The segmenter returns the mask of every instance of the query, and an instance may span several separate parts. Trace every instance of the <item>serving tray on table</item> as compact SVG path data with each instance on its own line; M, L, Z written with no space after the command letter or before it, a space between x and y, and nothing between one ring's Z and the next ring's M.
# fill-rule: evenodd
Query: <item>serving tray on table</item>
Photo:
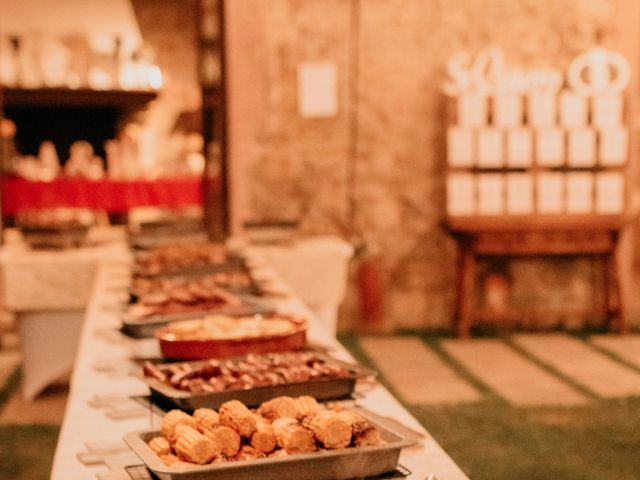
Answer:
M361 365L344 362L322 353L309 352L315 357L328 363L335 364L349 371L349 375L341 377L320 379L257 387L246 389L233 389L214 392L195 393L175 388L155 378L144 376L143 380L148 384L151 392L151 400L163 407L167 406L174 407L189 411L204 407L218 409L221 404L230 400L238 400L250 407L256 407L268 400L280 396L288 396L295 397L305 395L309 395L320 401L340 399L349 397L353 394L358 379L377 376L376 372ZM208 361L197 361L193 362L182 362L178 364L162 364L154 366L164 373L177 365L186 365L194 369L207 365ZM225 359L226 362L238 363L245 361L247 356Z
M420 441L414 436L406 435L403 429L395 428L393 424L381 424L371 417L366 409L356 408L356 412L367 418L372 425L378 429L385 443L380 445L347 448L299 454L293 454L283 457L230 462L189 467L167 467L146 443L161 433L155 430L146 430L129 433L123 439L138 456L151 472L161 480L255 480L259 478L301 480L343 480L376 476L397 470L401 450L416 444Z
M246 276L248 280L246 284L237 285L220 283L216 284L217 287L225 290L233 294L247 295L255 297L261 296L263 292L256 280L251 274L251 270L245 266L241 268L224 272L208 272L204 273L198 272L180 275L174 275L162 277L144 277L151 281L161 282L160 278L167 279L177 285L189 283L191 281L207 280L207 277L213 276L217 274L226 274L230 272L236 272L241 273ZM140 294L135 292L134 288L129 288L129 304L134 304L138 302L140 298ZM159 286L155 286L153 291L147 293L156 293L155 290L161 291L162 290Z
M263 304L252 298L243 297L244 305L223 307L213 310L205 310L177 313L162 315L153 315L148 317L138 318L129 317L124 313L121 319L123 333L135 338L146 338L153 337L156 331L171 322L183 320L196 319L208 315L229 315L233 316L262 315L274 313L274 309Z

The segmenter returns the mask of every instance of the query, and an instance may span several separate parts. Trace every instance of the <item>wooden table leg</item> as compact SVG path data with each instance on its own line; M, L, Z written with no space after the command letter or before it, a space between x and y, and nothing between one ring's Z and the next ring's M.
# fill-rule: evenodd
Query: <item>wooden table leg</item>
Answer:
M462 241L460 255L458 270L457 314L456 322L456 333L458 337L463 338L469 337L472 319L475 293L476 260L474 251L468 241Z
M609 305L610 318L609 329L619 333L628 333L628 327L624 313L622 293L621 289L618 264L618 243L616 238L615 246L612 252L606 257L606 271L609 278L608 287L612 288L608 295L610 300ZM615 304L611 305L611 297L613 295Z

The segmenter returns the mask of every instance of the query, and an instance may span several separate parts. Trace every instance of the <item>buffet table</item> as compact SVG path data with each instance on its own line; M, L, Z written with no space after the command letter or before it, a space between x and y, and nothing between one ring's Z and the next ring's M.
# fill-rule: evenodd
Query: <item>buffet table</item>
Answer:
M130 479L123 467L141 463L125 445L121 438L128 432L158 426L161 418L149 407L145 407L129 398L149 394L147 385L140 379L130 374L135 370L131 357L151 357L160 354L154 340L134 340L120 334L120 321L115 307L126 295L129 267L121 263L104 262L99 269L93 295L87 311L79 345L64 422L60 434L51 475L52 480L85 480L97 477L103 480ZM384 387L376 384L365 392L358 402L376 413L391 418L424 435L421 445L403 451L400 464L412 472L409 478L424 479L433 473L440 480L465 480L466 476L419 424ZM262 269L261 278L270 277L274 284L280 282L280 287L285 294L274 300L279 310L304 315L311 319L309 337L312 342L330 347L333 355L349 360L350 356L342 346L314 320L307 309L270 271ZM105 412L105 406L110 406L110 412Z

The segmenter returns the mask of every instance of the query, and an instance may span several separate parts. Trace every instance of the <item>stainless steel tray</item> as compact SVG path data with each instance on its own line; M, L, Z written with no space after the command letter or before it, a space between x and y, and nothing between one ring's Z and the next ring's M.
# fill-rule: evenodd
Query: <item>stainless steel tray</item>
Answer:
M262 387L243 390L234 390L197 394L174 388L160 381L150 377L142 377L149 386L152 400L162 406L169 404L188 411L204 407L217 409L224 402L235 399L251 407L255 407L272 398L285 395L295 397L305 395L313 396L318 400L329 400L350 397L354 391L356 383L359 378L378 376L376 372L360 365L340 361L328 355L318 353L317 356L329 362L336 363L354 372L350 377L327 379ZM193 362L184 362L196 367L206 363L206 361L195 361ZM241 360L245 357L236 357L228 360ZM163 370L163 365L156 365L159 369Z
M402 434L392 426L382 425L368 416L366 410L357 408L358 412L369 419L379 430L386 443L378 446L354 447L335 450L329 450L305 454L293 454L285 457L223 463L221 464L176 468L166 466L148 446L146 442L160 434L157 430L146 430L129 433L123 439L154 474L162 480L255 480L259 478L285 480L343 480L366 477L372 477L397 469L401 449L417 444L417 440Z
M235 294L243 294L258 297L261 295L262 291L259 285L251 275L250 270L246 269L247 272L250 279L249 283L245 286L238 287L224 286L218 287ZM176 275L171 277L179 281L183 281L196 280L200 277L205 277L212 274L209 272L204 273L196 273L181 275ZM128 303L131 304L137 303L140 296L130 291L129 296Z
M125 313L122 317L122 332L134 338L146 338L154 336L155 331L173 321L186 320L200 318L207 315L214 315L216 314L238 316L265 314L274 313L274 309L248 299L244 299L247 305L236 307L227 307L214 310L209 310L197 311L164 315L157 315L138 319L128 318Z
M140 232L129 236L129 243L132 248L138 250L149 250L155 248L177 243L201 242L207 240L207 236L206 233L200 232L180 232L160 235L155 233Z
M239 257L230 257L223 263L206 265L197 267L188 267L156 273L149 273L136 269L135 264L133 270L133 274L137 276L149 278L171 277L180 276L195 276L204 275L210 273L215 273L224 272L246 268L246 266L243 258Z

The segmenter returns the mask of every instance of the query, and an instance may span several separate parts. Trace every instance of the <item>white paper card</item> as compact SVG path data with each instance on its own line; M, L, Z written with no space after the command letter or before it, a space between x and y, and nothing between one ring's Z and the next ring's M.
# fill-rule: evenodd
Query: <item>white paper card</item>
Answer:
M475 186L474 175L465 173L453 173L448 175L447 180L447 211L450 216L457 216L472 215L476 213L475 190Z
M512 168L526 168L531 167L533 155L533 135L530 129L521 128L507 131L507 148L506 157L507 165Z
M536 184L537 212L541 214L558 214L563 213L564 208L563 195L564 190L563 185L563 174L553 172L549 173L539 173Z
M519 95L507 94L493 96L493 124L498 127L503 128L517 127L523 124L523 97Z
M574 172L566 174L566 212L572 214L585 214L592 213L593 209L594 189L594 178L592 173L586 172Z
M457 104L457 123L459 126L470 127L482 127L487 125L487 97L479 94L465 94L458 97Z
M527 96L527 120L529 125L538 128L548 128L553 127L556 123L556 99L555 95L550 94L532 93Z
M564 165L564 135L562 129L545 129L536 131L536 159L538 164L542 166L556 167Z
M486 128L478 131L478 166L481 168L498 168L504 166L503 145L503 138L502 133L499 129Z
M622 127L610 127L599 131L599 160L601 165L606 166L621 166L626 163L628 154L628 133L626 128Z
M592 124L597 127L601 128L606 127L613 127L622 125L623 121L623 99L621 95L600 95L592 98Z
M603 172L596 174L596 212L600 214L619 214L623 212L624 208L624 177L622 173L616 172Z
M298 69L298 111L300 116L304 118L326 118L335 116L338 111L337 80L336 64L329 62L312 62L302 64Z
M566 90L560 93L560 124L565 127L571 127L569 128L584 126L587 124L587 117L588 111L587 98Z
M511 173L506 175L506 209L507 213L517 215L531 214L534 210L533 191L533 178L531 174L527 173Z
M447 131L447 154L448 162L451 167L472 167L474 162L474 146L473 144L474 134L472 130L466 128L456 127L449 127Z
M477 178L478 204L478 214L483 215L501 215L504 211L504 177L500 174L479 174Z
M596 137L594 129L580 128L568 131L568 165L571 167L593 167L596 163Z

